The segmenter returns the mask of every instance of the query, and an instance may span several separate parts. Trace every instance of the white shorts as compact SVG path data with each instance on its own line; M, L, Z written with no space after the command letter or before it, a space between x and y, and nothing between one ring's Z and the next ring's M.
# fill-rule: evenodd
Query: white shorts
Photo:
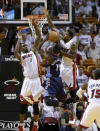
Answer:
M63 81L64 79L64 81L68 86L73 87L73 66L63 66L61 70L61 77Z
M26 79L24 79L21 91L20 95L21 97L22 98L26 100L31 104L33 104L32 100L33 102L34 100L34 102L37 101L38 101L38 99L44 91L44 89L41 85L41 82L39 77L38 77L34 79L24 78ZM30 99L29 97L30 95L32 99L31 99L32 101L30 101Z
M82 118L80 122L80 126L85 127L83 128L87 128L90 127L93 123L95 119L99 128L100 128L100 103L95 103L97 102L93 103L89 103L87 106L87 107L84 112Z

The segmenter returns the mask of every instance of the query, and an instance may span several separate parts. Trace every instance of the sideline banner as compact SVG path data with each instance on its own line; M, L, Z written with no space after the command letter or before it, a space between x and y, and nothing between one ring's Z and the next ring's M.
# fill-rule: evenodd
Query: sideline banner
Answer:
M19 97L20 91L22 86L23 78L22 69L20 64L18 60L12 56L2 56L4 57L0 57L0 131L18 131L19 121L20 104ZM30 113L27 113L26 119L24 121L24 125L25 131L30 131L32 124L32 119Z
M8 111L6 112L13 111L11 112L18 111L19 111L19 96L22 85L23 78L21 66L18 60L12 56L4 56L6 57L1 57L0 64L0 112L4 112Z
M0 112L0 131L18 131L18 127L20 123L19 122L19 113L17 112ZM24 127L25 129L23 130L27 131L31 131L32 124L32 120L29 114L28 114L25 120L24 121Z

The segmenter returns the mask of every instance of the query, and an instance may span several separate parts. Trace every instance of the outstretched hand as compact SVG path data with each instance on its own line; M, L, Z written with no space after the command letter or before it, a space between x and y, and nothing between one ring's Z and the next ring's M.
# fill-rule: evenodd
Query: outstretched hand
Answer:
M49 14L49 12L44 6L43 11L46 16L50 15Z
M32 18L29 18L29 20L32 25L37 24L38 24L38 20L39 21L36 17L36 19Z
M22 39L22 35L20 31L19 30L17 34L18 38L18 39Z

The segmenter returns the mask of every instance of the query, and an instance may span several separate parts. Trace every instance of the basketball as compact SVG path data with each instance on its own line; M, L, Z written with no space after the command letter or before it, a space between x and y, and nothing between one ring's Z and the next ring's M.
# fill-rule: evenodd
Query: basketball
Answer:
M59 40L59 36L57 32L56 31L53 31L49 32L48 40L52 42L57 42L55 41Z

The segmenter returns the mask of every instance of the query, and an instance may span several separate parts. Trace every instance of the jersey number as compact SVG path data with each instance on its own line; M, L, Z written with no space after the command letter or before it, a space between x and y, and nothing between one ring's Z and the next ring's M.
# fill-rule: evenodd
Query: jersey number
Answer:
M93 89L92 91L91 89L92 93L91 98L95 97L96 98L100 98L100 90Z
M30 62L32 62L32 58L30 58Z

